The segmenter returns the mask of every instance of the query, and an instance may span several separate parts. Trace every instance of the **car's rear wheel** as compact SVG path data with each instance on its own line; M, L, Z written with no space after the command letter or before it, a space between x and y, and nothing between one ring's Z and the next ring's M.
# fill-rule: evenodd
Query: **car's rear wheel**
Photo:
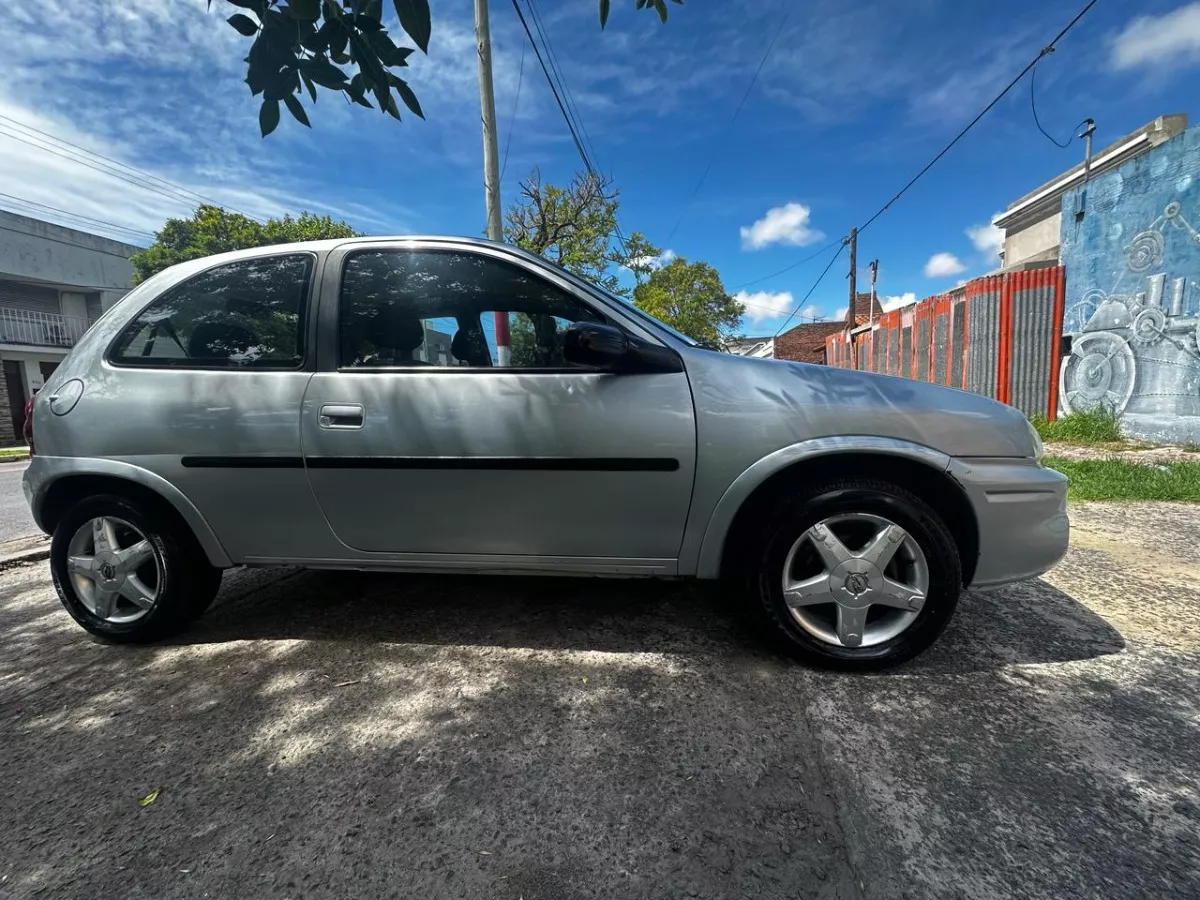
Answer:
M955 543L943 519L917 495L884 480L845 478L814 485L781 501L770 511L744 556L749 586L770 629L789 651L808 663L842 669L877 669L901 663L926 649L937 638L953 614L961 588L961 564Z
M96 496L82 501L65 514L54 530L50 558L53 579L61 601L72 617L90 633L118 642L143 642L163 637L184 628L210 605L220 587L221 571L209 564L190 535L173 519L118 496Z

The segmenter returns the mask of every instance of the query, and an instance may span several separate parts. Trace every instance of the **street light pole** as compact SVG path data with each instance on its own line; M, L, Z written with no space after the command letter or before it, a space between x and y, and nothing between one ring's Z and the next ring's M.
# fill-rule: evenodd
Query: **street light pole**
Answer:
M499 163L488 7L488 0L475 0L474 5L483 145L484 175L487 221L487 238L499 242L503 240L501 213ZM511 362L511 346L507 311L494 311L498 366L507 367Z

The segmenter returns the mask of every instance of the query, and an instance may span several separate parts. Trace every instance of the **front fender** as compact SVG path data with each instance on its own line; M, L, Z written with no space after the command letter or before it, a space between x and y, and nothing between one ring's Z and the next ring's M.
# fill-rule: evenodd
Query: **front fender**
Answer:
M197 539L211 564L220 568L230 568L233 564L221 543L200 512L180 490L160 476L134 464L117 459L78 457L60 457L33 455L25 474L23 488L35 520L42 529L42 505L52 486L65 478L76 476L108 476L137 484L152 491L171 504L183 518Z
M756 489L774 474L801 462L821 457L853 452L903 457L944 472L948 469L951 459L948 455L928 447L904 440L883 437L846 435L816 438L799 442L772 452L745 469L728 487L709 516L696 561L696 574L698 578L713 579L719 577L725 542L737 512Z

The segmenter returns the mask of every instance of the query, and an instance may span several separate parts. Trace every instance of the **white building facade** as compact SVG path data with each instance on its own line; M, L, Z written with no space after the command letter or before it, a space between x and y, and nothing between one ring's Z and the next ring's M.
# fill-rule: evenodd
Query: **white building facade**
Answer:
M130 256L142 248L84 232L0 210L0 432L0 447L21 441L25 401L41 387L76 342L104 310L131 289L133 272Z

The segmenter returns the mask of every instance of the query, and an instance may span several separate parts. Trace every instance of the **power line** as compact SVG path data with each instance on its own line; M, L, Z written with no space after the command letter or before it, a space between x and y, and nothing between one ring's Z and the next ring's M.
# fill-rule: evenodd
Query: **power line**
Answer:
M998 94L928 163L862 225L857 228L860 233L872 224L899 199L944 156L1027 74L1032 71L1041 59L1055 51L1057 44L1092 8L1098 0L1090 0L1061 31L1046 45L1038 53L1004 89ZM807 300L833 264L831 260L813 287L784 323L786 325ZM808 260L802 260L789 268L799 265ZM771 275L751 283L775 276ZM785 269L775 274L781 274Z
M840 256L848 241L843 239L837 251L831 258L816 280L802 299L779 327L772 337L777 337L796 315L815 291L832 267L834 263Z
M1036 107L1036 95L1035 88L1037 67L1036 63L1030 74L1030 100L1032 116L1036 126L1040 132L1044 136L1060 149L1067 149L1075 137L1073 128L1072 135L1066 142L1060 142L1043 127L1039 119ZM1084 118L1075 128L1086 124L1091 120Z
M512 0L512 4L517 14L521 24L533 49L573 140L579 155L590 172L594 171L587 154L581 142L573 122L565 106L549 70L517 0Z
M508 156L515 124L523 81L523 68L526 49L524 43L522 43L519 70L518 83L507 135L500 176L502 182L506 169Z
M221 203L166 179L100 154L7 116L0 114L0 132L0 136L8 137L143 189L176 201L190 204L205 203L229 209L261 223L260 219L226 204ZM13 126L21 131L13 132Z
M860 233L868 227L899 199L944 156L1027 74L1033 69L1042 58L1054 52L1056 44L1072 29L1095 4L1098 0L1091 0L1083 8L1037 55L1017 76L928 163L858 229Z
M11 203L15 203L68 217L77 221L88 223L92 226L96 226L140 236L154 238L153 232L141 230L72 212L49 205L0 192L0 199Z
M844 243L844 239L840 238L815 251L811 254L775 272L738 285L734 290L740 290L744 288L778 276L809 262L823 254L837 245Z
M581 140L573 119L566 107L557 85L538 46L517 0L512 0L512 4L517 14L521 24L533 49L573 140L578 153L588 172L592 177L599 179L600 175L593 164ZM616 234L623 250L627 250L626 241L618 223L614 221ZM550 52L549 45L543 32L542 34L548 57Z
M544 25L537 0L526 0L526 4L532 14L534 29L538 34L547 53L551 69L557 80L567 106L581 135L582 141L588 152L589 163L597 157L594 145L586 128L576 102L563 74L563 69L548 36L548 30ZM590 164L589 168L596 168Z
M794 3L790 2L786 5L784 13L741 99L720 138L714 142L714 147L720 147L735 123L747 100L789 17ZM675 224L668 235L666 242L669 243L681 224L688 209L703 185L715 161L718 150L715 149L704 169L701 176L683 207Z

